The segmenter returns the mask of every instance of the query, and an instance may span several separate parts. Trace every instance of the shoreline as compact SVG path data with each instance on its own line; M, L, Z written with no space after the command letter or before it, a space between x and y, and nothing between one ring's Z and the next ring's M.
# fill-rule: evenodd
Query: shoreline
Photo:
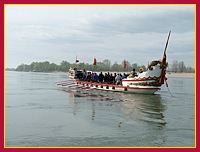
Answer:
M194 78L195 77L195 73L177 73L171 72L167 72L166 75L166 77L171 78Z

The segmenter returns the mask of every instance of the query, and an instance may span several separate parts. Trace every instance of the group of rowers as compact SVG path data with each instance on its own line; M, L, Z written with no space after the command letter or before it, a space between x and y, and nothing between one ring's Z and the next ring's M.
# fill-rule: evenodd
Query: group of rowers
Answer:
M81 70L77 71L77 69L74 69L75 73L75 78L83 81L104 83L110 84L114 84L118 85L122 84L122 80L128 77L133 77L137 76L137 73L136 73L134 68L133 71L129 74L124 73L123 76L121 73L117 73L111 74L113 73L108 72L104 74L101 71L98 75L95 71L94 74L92 71L88 71L84 70L83 71Z

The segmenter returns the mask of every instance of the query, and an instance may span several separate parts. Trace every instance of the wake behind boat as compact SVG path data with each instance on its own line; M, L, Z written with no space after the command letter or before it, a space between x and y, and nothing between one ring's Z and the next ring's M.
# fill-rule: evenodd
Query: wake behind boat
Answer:
M162 59L162 61L159 60L153 61L149 64L147 70L143 72L143 69L140 69L139 72L136 72L135 69L127 76L128 75L123 75L123 76L118 73L113 74L108 72L108 73L103 74L102 72L98 74L91 71L81 70L77 70L75 67L74 69L70 68L68 75L71 80L72 81L66 82L57 82L56 85L60 88L65 90L72 89L96 90L114 91L121 92L137 93L144 94L153 94L157 91L160 90L162 85L166 82L166 86L168 86L167 82L166 73L167 64L166 59L166 51L171 31L170 30L167 40Z

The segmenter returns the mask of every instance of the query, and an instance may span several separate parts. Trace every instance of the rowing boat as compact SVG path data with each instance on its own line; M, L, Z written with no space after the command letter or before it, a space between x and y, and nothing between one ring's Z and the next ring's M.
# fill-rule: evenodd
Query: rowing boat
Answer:
M131 73L128 77L123 79L120 84L107 83L96 81L81 79L77 77L77 71L79 74L84 72L82 70L76 71L78 70L70 68L68 75L70 79L69 83L65 81L63 82L57 82L56 84L59 88L66 89L72 89L93 90L100 90L118 92L136 93L145 94L153 94L157 91L161 89L161 87L165 82L167 87L168 86L167 82L166 73L167 64L166 59L166 51L171 31L170 30L167 40L163 56L161 61L159 60L155 60L150 63L146 71L141 71L136 74Z

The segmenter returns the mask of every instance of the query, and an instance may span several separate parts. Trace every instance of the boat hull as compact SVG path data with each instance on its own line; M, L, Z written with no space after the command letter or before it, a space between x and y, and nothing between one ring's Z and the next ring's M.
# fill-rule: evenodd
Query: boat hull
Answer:
M110 84L100 83L94 82L90 82L77 80L73 80L73 83L59 82L55 84L61 89L64 90L73 90L71 89L80 90L78 89L85 90L100 90L105 91L120 92L129 93L146 94L153 94L157 91L160 90L160 87L150 86L126 86Z

